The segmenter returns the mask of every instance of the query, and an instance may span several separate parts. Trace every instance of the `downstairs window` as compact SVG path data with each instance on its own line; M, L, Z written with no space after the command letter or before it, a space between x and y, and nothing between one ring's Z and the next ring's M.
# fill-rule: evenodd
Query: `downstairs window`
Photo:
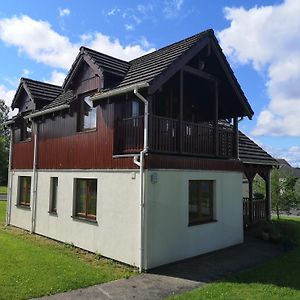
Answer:
M30 205L31 186L31 177L29 176L19 176L19 181L18 198L17 197L18 201L17 200L18 205L23 206L29 207Z
M96 220L97 200L97 180L95 179L75 179L76 196L75 203L75 216L88 219L95 220Z
M189 183L189 225L195 225L210 222L214 220L213 193L214 182L210 180L190 180Z

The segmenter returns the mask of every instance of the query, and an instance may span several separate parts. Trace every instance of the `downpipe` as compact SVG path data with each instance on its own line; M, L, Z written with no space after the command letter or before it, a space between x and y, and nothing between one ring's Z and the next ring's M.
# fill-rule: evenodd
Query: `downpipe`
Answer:
M145 238L145 194L144 171L144 165L145 155L148 151L148 128L149 108L148 101L138 92L138 88L134 88L134 94L143 102L145 106L144 115L144 145L143 149L138 156L134 157L133 161L139 168L140 172L140 218L141 222L140 235L140 263L139 270L141 273L144 269L144 252L145 246L144 248Z
M38 143L38 124L31 119L30 120L32 121L34 133L34 153L33 168L33 172L32 179L33 177L32 192L32 209L31 222L31 226L30 233L34 233L35 232L36 222L36 211L37 191L37 183L38 179L37 176L38 176L37 171L37 167Z
M12 198L12 175L13 177L12 170L12 160L13 142L13 131L11 127L10 132L10 140L9 155L8 174L8 192L7 197L8 197L7 201L8 201L7 205L6 214L6 226L10 225L11 221L11 216Z

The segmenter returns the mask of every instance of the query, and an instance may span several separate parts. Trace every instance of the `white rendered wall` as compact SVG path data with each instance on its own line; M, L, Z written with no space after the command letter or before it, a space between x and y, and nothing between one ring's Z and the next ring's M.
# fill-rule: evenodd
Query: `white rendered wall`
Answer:
M12 171L12 187L11 191L12 195L11 200L12 201L11 206L11 219L10 224L14 225L27 230L30 230L31 224L31 209L26 207L17 207L18 185L18 177L21 176L30 176L31 178L31 186L32 184L32 170L30 171L24 171L18 172Z
M146 268L150 269L154 267L201 254L244 242L243 241L243 225L242 200L242 173L236 172L207 171L201 170L193 171L177 170L149 170L146 174L146 186L147 190L146 207L146 228L145 248ZM188 184L189 180L211 180L215 181L215 216L216 222L192 226L188 226ZM156 173L157 179L157 183L151 183L151 174Z
M139 234L140 230L139 191L139 173L130 171L101 171L95 172L71 171L38 171L38 185L36 213L36 233L64 242L71 243L79 247L128 264L138 266L139 262ZM74 201L73 190L74 178L97 178L97 224L72 218ZM17 177L27 175L23 172L15 172L13 179L13 200L11 224L26 229L30 229L31 211L24 209L15 206L17 197ZM57 216L49 214L50 182L50 177L58 177L58 187Z

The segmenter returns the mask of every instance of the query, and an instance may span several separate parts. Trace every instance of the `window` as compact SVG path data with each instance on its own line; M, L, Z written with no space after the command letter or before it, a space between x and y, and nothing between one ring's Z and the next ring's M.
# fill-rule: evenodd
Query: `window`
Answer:
M58 182L58 178L56 177L51 177L50 180L50 203L49 212L56 213L57 213L57 200Z
M29 176L19 176L19 182L18 201L18 205L27 206L29 207L30 205L31 185L31 177Z
M136 117L140 115L139 103L136 101L132 101L132 117Z
M213 190L214 182L207 180L190 180L189 183L189 225L193 225L213 221Z
M85 131L89 130L94 129L96 128L97 114L97 108L93 106L92 100L90 99L91 97L89 94L88 96L84 96L81 105L81 109L79 121L79 131Z
M28 120L30 119L24 119L21 130L21 139L22 141L29 140L31 139L32 133L32 126L31 121Z
M96 219L97 199L97 180L95 179L77 179L75 180L76 192L75 215L79 217L95 220Z

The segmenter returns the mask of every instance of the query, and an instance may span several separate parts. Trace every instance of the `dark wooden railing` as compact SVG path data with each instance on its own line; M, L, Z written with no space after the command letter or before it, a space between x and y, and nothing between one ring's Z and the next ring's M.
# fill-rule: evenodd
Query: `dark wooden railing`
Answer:
M123 119L115 121L114 149L114 154L126 154L135 153L143 149L143 141L144 120L144 116L138 116L136 117Z
M149 118L149 148L153 151L171 153L178 152L179 134L179 124L178 120L152 115Z
M255 197L252 201L252 217L251 219L250 213L251 209L250 208L250 202L248 197L244 197L243 200L243 209L244 225L250 225L266 219L266 200L264 199L255 199Z
M209 123L195 123L183 121L181 129L179 120L153 115L149 115L149 147L150 151L154 152L175 154L176 153L180 154L206 156L215 157L215 153L214 126ZM138 152L143 146L143 116L142 116L115 121L115 137L114 154L124 154ZM218 125L219 136L218 156L228 158L234 156L234 133L232 128L224 126Z

